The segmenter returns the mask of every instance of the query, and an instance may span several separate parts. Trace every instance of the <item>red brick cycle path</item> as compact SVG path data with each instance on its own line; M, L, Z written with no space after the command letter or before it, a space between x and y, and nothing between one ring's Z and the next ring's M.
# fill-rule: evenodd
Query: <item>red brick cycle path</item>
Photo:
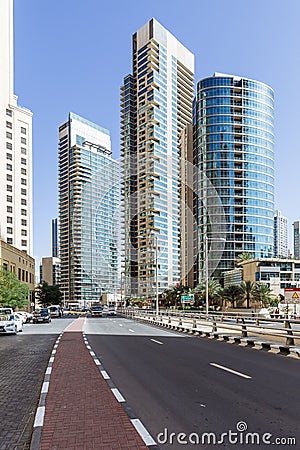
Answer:
M48 393L46 400L46 407L41 439L41 450L112 450L116 449L133 450L143 450L147 448L132 424L126 412L114 396L95 363L84 342L82 334L84 319L77 319L66 329L58 345L52 368Z

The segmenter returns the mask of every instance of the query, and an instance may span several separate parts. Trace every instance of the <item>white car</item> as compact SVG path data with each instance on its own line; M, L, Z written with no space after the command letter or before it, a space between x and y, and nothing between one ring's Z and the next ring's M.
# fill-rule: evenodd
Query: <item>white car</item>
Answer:
M11 308L0 308L0 333L10 333L17 334L17 332L22 331L23 331L23 321L20 315L15 314Z

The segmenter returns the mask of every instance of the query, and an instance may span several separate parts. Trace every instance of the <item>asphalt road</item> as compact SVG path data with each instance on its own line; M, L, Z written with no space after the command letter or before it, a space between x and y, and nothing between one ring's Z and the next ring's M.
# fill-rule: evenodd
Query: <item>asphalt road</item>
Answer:
M300 362L290 358L213 340L170 332L122 318L92 318L86 320L85 330L90 344L114 383L135 413L143 423L162 449L167 449L227 447L252 449L267 448L272 444L279 448L300 448L300 412L299 408ZM288 438L296 439L296 445L288 445ZM202 433L212 433L209 438ZM248 445L243 444L248 438Z

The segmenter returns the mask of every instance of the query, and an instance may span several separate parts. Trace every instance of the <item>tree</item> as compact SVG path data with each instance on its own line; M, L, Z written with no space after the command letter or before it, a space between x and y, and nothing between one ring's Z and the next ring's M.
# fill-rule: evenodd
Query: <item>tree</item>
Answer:
M242 281L240 286L242 290L244 297L246 300L246 307L248 308L250 307L250 303L252 299L253 294L256 284L256 283L249 280L244 280L246 281Z
M219 282L217 279L213 278L209 278L208 281L208 298L209 304L212 304L217 302L220 298L221 287ZM196 300L197 303L201 300L205 300L206 298L206 281L202 281L200 284L195 287L194 292Z
M28 285L20 283L15 274L10 272L3 268L0 271L0 305L4 307L19 308L26 306L28 304L29 290Z
M273 296L272 296L270 287L266 284L257 283L255 286L254 290L252 295L254 300L259 303L264 307L268 307L273 300Z
M47 307L54 304L58 304L61 302L62 298L62 294L57 285L49 285L47 282L43 281L35 290L37 299L39 304L40 304L44 307Z
M181 284L179 285L172 286L167 289L167 290L163 292L163 297L168 304L169 302L169 306L173 306L177 307L181 302L181 296L189 294L191 290L188 286L185 286Z
M225 300L230 302L233 308L235 307L242 301L243 297L243 293L241 287L237 285L230 285L226 287L225 287L223 291L223 297Z
M242 253L238 256L237 263L240 263L244 261L248 261L252 259L253 259L253 258L252 254L247 252L244 252Z

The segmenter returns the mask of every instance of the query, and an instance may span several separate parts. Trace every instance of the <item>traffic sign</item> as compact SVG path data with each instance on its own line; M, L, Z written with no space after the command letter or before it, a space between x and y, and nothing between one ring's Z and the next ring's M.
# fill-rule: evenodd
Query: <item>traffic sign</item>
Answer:
M284 294L285 300L293 302L298 303L300 299L300 288L285 288L284 290Z
M189 294L191 295L182 295L181 298L181 302L184 303L189 303L194 302L194 294Z

